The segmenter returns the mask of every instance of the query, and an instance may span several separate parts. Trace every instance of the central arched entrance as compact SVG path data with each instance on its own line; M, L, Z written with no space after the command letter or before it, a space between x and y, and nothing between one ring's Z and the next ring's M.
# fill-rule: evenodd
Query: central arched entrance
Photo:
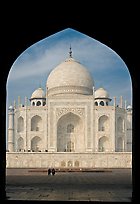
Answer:
M57 125L57 151L60 152L81 152L85 150L84 143L85 145L84 138L84 126L81 118L77 115L70 112L64 115L58 120Z

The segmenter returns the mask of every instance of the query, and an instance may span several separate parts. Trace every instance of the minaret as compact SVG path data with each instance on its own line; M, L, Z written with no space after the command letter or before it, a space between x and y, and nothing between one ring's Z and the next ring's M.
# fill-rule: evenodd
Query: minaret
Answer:
M114 105L116 108L116 96L114 96Z
M29 98L25 97L25 107L28 106L28 99Z
M21 99L19 95L18 98L18 107L21 107Z
M127 107L127 101L125 99L125 110Z
M14 150L14 110L13 106L10 106L8 110L9 110L8 115L9 119L8 130L8 150L9 152L13 152Z
M123 100L121 95L120 98L120 108L123 108Z

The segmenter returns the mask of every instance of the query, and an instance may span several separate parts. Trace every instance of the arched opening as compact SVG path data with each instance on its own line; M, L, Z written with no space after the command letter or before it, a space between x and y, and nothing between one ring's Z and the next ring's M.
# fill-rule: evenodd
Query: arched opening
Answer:
M33 139L32 137L31 144L31 150L34 152L39 152L41 149L41 138L37 136L36 135Z
M103 106L104 106L104 101L100 101L100 105Z
M117 128L118 132L124 132L124 121L120 116L117 120Z
M20 137L17 141L17 151L23 151L24 149L24 141L22 137Z
M100 152L104 152L110 150L108 149L109 147L109 141L107 137L105 136L104 136L99 139L98 148L99 153Z
M37 101L36 105L39 106L41 106L41 102L39 101Z
M72 167L73 166L72 161L68 161L67 165L68 167Z
M57 123L57 151L60 152L69 152L82 151L84 148L83 143L84 145L84 126L81 118L77 115L70 112L60 118ZM81 141L79 144L79 140Z
M109 120L108 116L104 115L100 117L98 121L98 131L108 131L109 129Z
M24 120L22 116L21 115L18 119L17 130L19 132L23 132L24 130Z
M46 102L43 102L43 106L47 105L46 104Z
M96 106L98 106L98 102L96 100L95 105Z
M75 161L74 165L75 167L79 167L79 161Z
M42 118L40 116L36 115L37 116L33 116L31 120L31 131L41 131L42 129L42 124L43 126L42 122Z
M35 102L32 102L32 106L35 106Z
M121 71L126 75L126 73L128 78L129 78L126 68L127 68L124 62L122 63L120 59L115 52L113 52L105 46L101 45L103 44L98 42L99 41L94 40L91 38L88 39L88 36L84 35L83 37L89 41L88 46L90 43L92 50L94 47L95 52L88 52L88 48L87 46L86 48L84 43L80 43L79 44L79 46L85 49L80 49L83 50L87 49L87 60L88 58L88 53L92 54L91 55L96 52L95 46L93 45L98 45L99 47L100 48L104 48L106 52L105 59L104 57L100 59L101 58L96 58L101 60L98 61L101 62L106 62L103 60L108 60L111 55L111 60L114 59L116 63L114 64L117 64L118 68L121 67L121 70L118 70L119 76ZM24 64L22 63L15 64L17 63L15 62L11 70L11 74L9 78L9 79L16 75L17 66L15 65L19 65L19 69L17 70L21 69L21 73L23 73L23 69L25 74L26 73L27 75L21 74L20 76L20 78L21 80L18 79L17 83L16 80L11 80L11 81L8 86L10 87L8 88L14 87L13 91L11 88L11 92L13 92L18 81L20 81L21 85L20 83L18 87L15 88L19 89L15 92L19 92L23 86L25 89L23 90L26 90L26 83L25 85L26 76L30 81L29 80L27 84L28 84L28 90L31 86L31 79L35 80L34 79L34 74L30 77L28 77L28 69L25 70L22 67L22 65L20 68L20 64ZM57 35L60 36L58 39L61 39L61 36L64 35L66 34L68 39L70 37L70 42L73 42L73 45L76 38L75 38L77 35L77 39L79 39L79 41L80 42L80 35L82 36L83 34L69 28L67 29L55 34L57 37ZM21 55L17 61L18 62L22 62L22 59L24 59L24 57L28 51L31 53L35 53L30 51L36 47L36 44L29 48L27 52L25 51L22 56L21 58ZM37 58L31 58L34 59L30 67L30 72L34 71L35 69L33 65L34 65L38 64L36 60L40 58L36 57ZM105 70L105 72L102 70L100 77L101 79L105 77L105 73L110 73ZM121 87L126 87L124 83L123 86L120 84L122 80L121 79L120 77L116 77L116 79L118 79L120 86ZM50 38L53 43L53 36L49 36L49 38L42 40L45 42L49 41ZM57 48L57 42L56 44L56 48L55 49L57 54L57 51L59 55L60 48L60 44ZM129 91L131 94L131 83L129 83L128 86L127 86L130 91ZM75 37L73 38L71 38L71 36L75 36L73 35L69 35L69 33L72 33L76 35ZM49 53L49 49L44 53L52 54L53 53ZM9 94L9 102L11 102L11 97ZM124 80L124 78L123 77L123 82L129 81L130 82L129 80ZM79 47L77 47L77 52L78 54ZM90 59L95 59L94 57L90 57ZM41 47L45 47L45 49L47 49L45 45ZM118 66L118 62L119 62L121 66L119 66ZM125 68L125 73L123 70L123 68ZM100 49L102 51L103 50L104 53L104 49ZM100 51L99 54L100 57L101 55ZM28 63L27 61L27 65L26 67L28 67ZM24 96L27 93L23 93ZM52 62L50 61L49 63L51 64ZM40 73L41 71L41 66L40 68ZM99 63L102 64L104 65L104 63ZM38 43L41 45L39 41ZM99 50L97 48L97 51L99 51ZM29 59L29 63L30 65L30 61ZM90 63L92 64L92 60ZM60 43L63 42L62 40ZM77 57L75 56L74 56L75 58ZM123 73L122 76L124 76ZM98 80L97 77L96 80ZM50 45L51 47L51 42ZM113 71L112 72L114 75ZM15 84L13 83L16 82Z
M66 166L66 162L65 161L61 161L61 167L65 167Z
M117 140L117 150L118 152L122 152L123 150L123 141L122 137L119 137Z

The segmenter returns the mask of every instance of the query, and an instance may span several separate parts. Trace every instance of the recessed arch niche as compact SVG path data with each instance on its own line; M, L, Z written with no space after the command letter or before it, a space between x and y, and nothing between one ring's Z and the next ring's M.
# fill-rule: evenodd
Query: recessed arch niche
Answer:
M71 112L68 113L64 115L58 120L57 125L57 151L60 152L74 152L79 151L79 141L80 143L84 142L84 124L81 118L77 115ZM81 149L85 148L82 145L81 144Z

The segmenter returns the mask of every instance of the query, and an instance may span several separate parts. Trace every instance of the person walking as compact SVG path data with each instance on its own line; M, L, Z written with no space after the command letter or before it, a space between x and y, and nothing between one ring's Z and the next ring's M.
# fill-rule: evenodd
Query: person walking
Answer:
M55 175L55 169L53 167L52 171L52 175Z
M48 171L48 175L52 174L51 173L51 169L49 167Z

